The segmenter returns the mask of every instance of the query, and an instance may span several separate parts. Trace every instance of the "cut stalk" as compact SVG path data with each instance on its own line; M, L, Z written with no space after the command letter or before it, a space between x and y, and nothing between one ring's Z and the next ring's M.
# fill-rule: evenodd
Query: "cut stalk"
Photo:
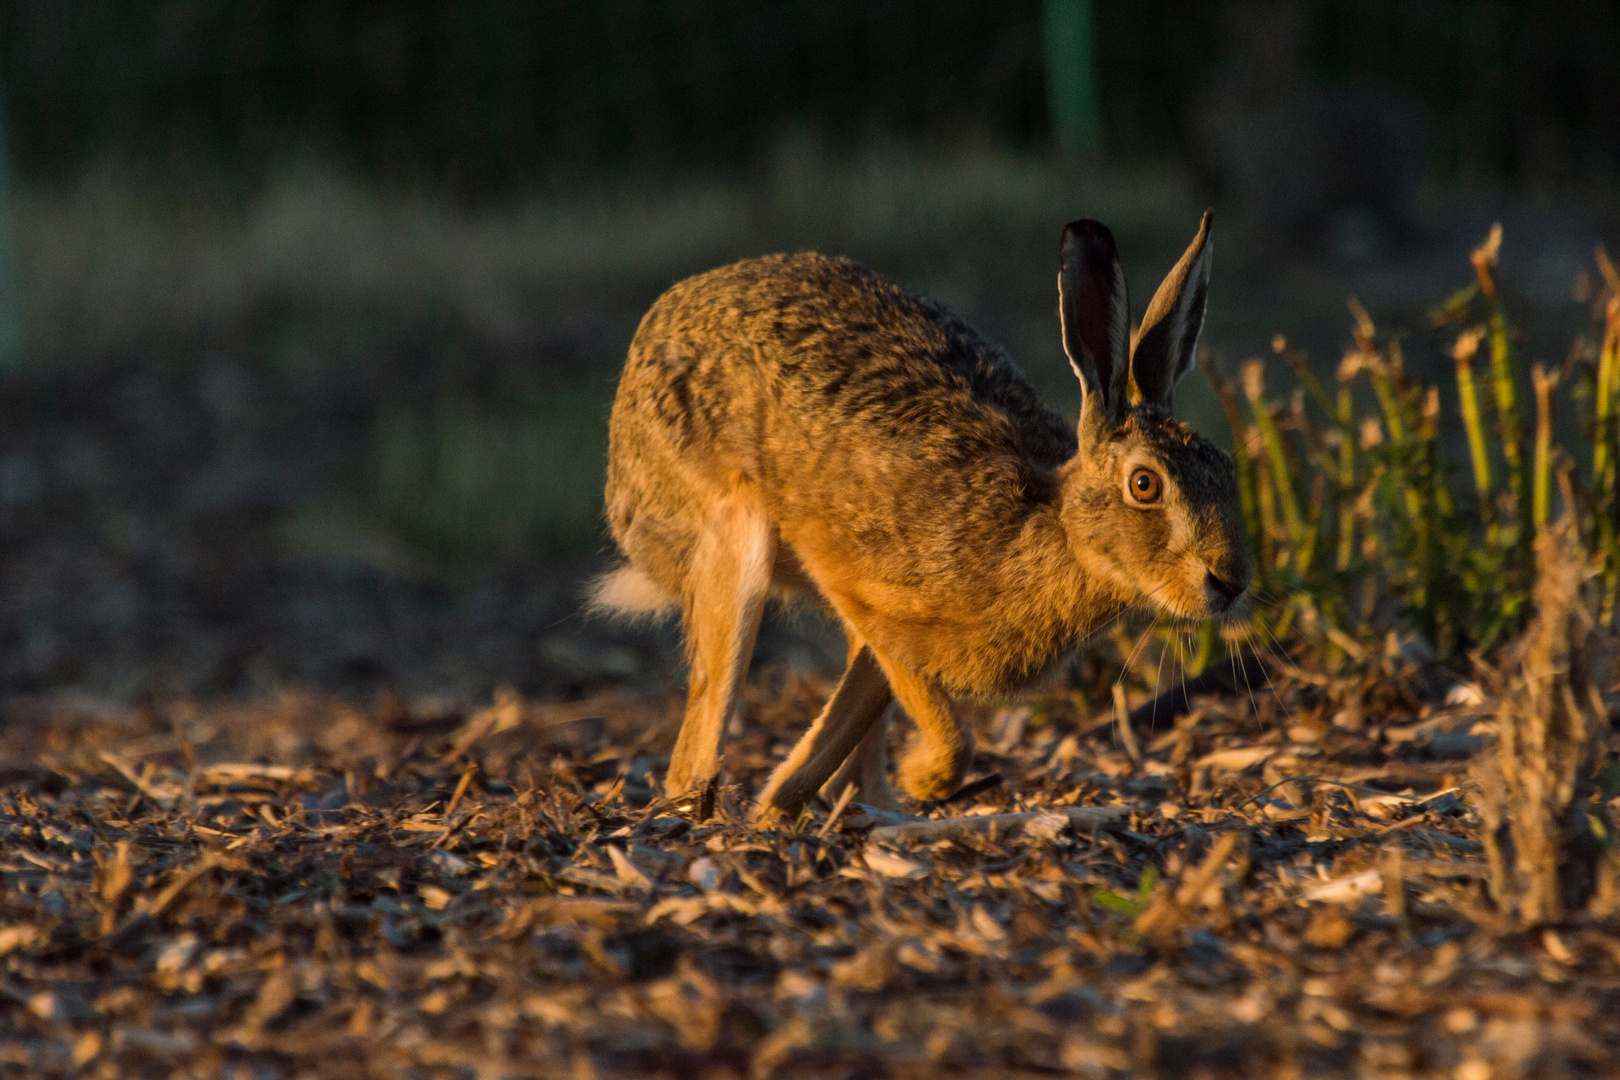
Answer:
M1248 448L1246 437L1247 429L1241 418L1236 396L1231 384L1217 369L1206 350L1199 357L1199 365L1221 404L1231 431L1241 508L1252 547L1257 554L1262 550L1262 528L1258 510L1253 460ZM1258 565L1257 586L1264 588L1268 568L1262 559Z
M1366 371L1373 386L1389 433L1390 444L1395 452L1392 458L1395 470L1393 480L1401 489L1409 519L1415 527L1422 512L1422 500L1411 484L1404 452L1408 444L1406 426L1398 387L1390 375L1390 369L1376 354L1365 354L1361 368Z
M1612 291L1605 312L1605 328L1599 366L1597 406L1604 418L1595 450L1593 483L1597 497L1595 511L1601 550L1605 553L1601 616L1605 624L1613 625L1620 586L1620 499L1615 490L1614 446L1616 434L1612 420L1615 395L1620 392L1620 278L1601 247L1597 258ZM1601 459L1595 457L1599 452L1607 455Z
M1263 398L1264 390L1263 363L1253 359L1243 366L1244 390L1266 451L1288 538L1294 551L1296 567L1301 576L1308 571L1311 558L1311 541L1294 489L1294 483L1287 453L1272 417L1270 409Z
M1432 586L1434 582L1433 568L1435 544L1432 508L1434 500L1424 500L1418 489L1419 478L1403 467L1394 476L1404 495L1415 540L1415 558L1409 569L1410 579L1413 583L1411 602L1417 613L1420 627L1431 645L1435 640L1435 621ZM1431 441L1424 425L1420 425L1418 433L1425 448Z
M1407 443L1405 422L1396 388L1387 368L1376 355L1369 355L1364 358L1363 370L1367 372L1378 399L1392 446L1403 447Z
M1594 424L1593 481L1600 492L1611 491L1614 432L1610 428L1617 377L1620 373L1620 315L1620 295L1609 301L1603 344L1600 352L1594 390Z
M1353 405L1351 388L1342 381L1338 391L1337 413L1341 437L1339 452L1337 484L1338 518L1338 548L1335 567L1342 572L1348 570L1353 559L1356 518L1352 499L1355 486L1355 440L1353 430Z
M1528 553L1528 531L1522 527L1529 514L1529 487L1525 460L1523 424L1517 400L1513 367L1506 324L1495 280L1502 235L1500 223L1492 227L1487 240L1471 256L1482 296L1486 299L1488 311L1487 327L1493 388L1502 450L1510 482L1516 519L1519 523L1518 544Z
M1419 433L1423 448L1424 474L1428 484L1428 497L1423 500L1420 556L1424 577L1424 624L1431 643L1440 651L1445 651L1449 630L1449 621L1440 597L1443 568L1442 563L1443 549L1441 533L1444 519L1452 514L1451 501L1439 462L1438 432L1440 408L1438 387L1430 387L1425 394L1420 412Z
M1270 475L1269 458L1262 456L1255 459L1255 480L1261 541L1260 547L1261 561L1270 569L1280 569L1281 560L1276 553L1277 524L1275 487ZM1261 437L1256 429L1250 427L1249 434L1252 440L1258 442Z
M1534 529L1538 535L1544 531L1549 519L1552 463L1552 415L1551 394L1558 381L1557 372L1547 373L1539 363L1531 369L1536 405L1536 432L1534 448L1534 478L1532 513Z
M1455 506L1439 459L1438 448L1438 434L1440 410L1439 388L1431 386L1426 389L1420 413L1420 436L1425 445L1425 473L1432 493L1435 512L1449 519L1455 515Z
M1525 471L1522 422L1517 402L1514 376L1504 319L1499 306L1493 305L1490 317L1490 350L1493 384L1504 460L1509 474L1516 513L1522 518L1525 506L1527 485Z
M1487 531L1487 542L1494 546L1499 541L1499 534L1494 522L1494 496L1489 455L1472 363L1485 332L1483 328L1476 328L1461 334L1453 350L1461 411L1469 446L1473 473L1482 522Z
M1288 348L1286 340L1282 335L1277 335L1273 340L1273 350L1287 362L1309 394L1328 417L1334 416L1334 403L1327 393L1323 384L1309 368L1307 356L1304 352Z

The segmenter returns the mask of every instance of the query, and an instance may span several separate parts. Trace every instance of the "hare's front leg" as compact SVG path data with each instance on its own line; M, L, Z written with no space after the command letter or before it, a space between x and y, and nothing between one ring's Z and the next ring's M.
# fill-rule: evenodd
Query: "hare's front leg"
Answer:
M665 783L666 794L674 799L703 787L719 770L720 740L729 721L741 707L743 685L767 597L777 544L775 531L756 490L740 482L716 506L704 525L687 571L683 616L689 657L689 689L686 710Z
M898 769L901 787L911 797L921 800L936 800L946 798L958 789L974 753L975 741L972 731L956 714L946 693L930 680L896 664L884 662L884 670L898 702L919 728L918 739L903 756Z
M811 796L827 782L875 726L893 697L882 669L870 650L852 638L852 645L856 645L845 672L819 716L770 777L759 800L761 819L778 814L791 818L797 815Z

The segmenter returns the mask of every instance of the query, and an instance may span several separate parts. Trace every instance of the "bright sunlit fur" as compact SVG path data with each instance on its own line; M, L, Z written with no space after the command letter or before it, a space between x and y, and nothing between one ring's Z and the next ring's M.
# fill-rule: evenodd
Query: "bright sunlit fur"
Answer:
M679 609L679 598L632 565L624 565L606 574L594 582L590 591L591 605L602 612L632 619L644 617L653 618L672 614Z
M843 260L808 254L748 260L678 283L653 305L635 336L612 413L607 498L609 525L627 561L595 594L599 606L645 612L672 596L681 606L692 671L687 711L665 786L673 797L701 788L718 770L720 733L736 709L764 599L769 593L814 595L838 612L850 643L850 667L822 714L767 784L761 804L791 815L839 769L865 803L896 805L883 777L881 717L892 696L919 727L919 738L898 765L901 785L913 798L938 799L955 791L973 755L973 736L950 707L952 695L1005 695L1051 671L1097 629L1136 603L1188 620L1227 612L1250 580L1231 458L1171 417L1172 388L1192 363L1209 277L1208 215L1197 237L1159 291L1132 345L1127 293L1110 234L1094 221L1071 222L1061 245L1060 296L1065 346L1085 393L1077 429L1047 408L1008 358L949 311ZM1131 501L1124 484L1132 468L1156 469L1164 488L1151 507Z

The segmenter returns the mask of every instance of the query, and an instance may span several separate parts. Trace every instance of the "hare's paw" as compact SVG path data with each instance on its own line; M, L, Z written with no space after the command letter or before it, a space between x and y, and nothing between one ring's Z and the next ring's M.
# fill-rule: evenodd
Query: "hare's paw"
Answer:
M970 733L963 732L965 738L942 743L934 742L924 738L917 741L900 761L898 770L901 787L912 798L920 800L938 800L948 797L959 787L974 754L974 743Z

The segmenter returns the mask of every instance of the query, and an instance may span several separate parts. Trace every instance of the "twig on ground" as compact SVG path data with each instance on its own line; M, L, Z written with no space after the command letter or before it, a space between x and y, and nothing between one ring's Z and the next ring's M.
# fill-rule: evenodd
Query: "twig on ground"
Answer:
M828 817L818 832L818 838L825 838L829 832L852 802L856 789L855 782L850 782L845 787L831 811Z
M1023 825L1045 817L1060 815L1066 817L1070 824L1084 829L1095 830L1117 827L1127 819L1131 811L1130 807L1071 807L1028 812L977 815L885 825L873 829L869 835L871 841L899 842L925 840L930 841L971 833L988 833L993 829L1004 830Z

